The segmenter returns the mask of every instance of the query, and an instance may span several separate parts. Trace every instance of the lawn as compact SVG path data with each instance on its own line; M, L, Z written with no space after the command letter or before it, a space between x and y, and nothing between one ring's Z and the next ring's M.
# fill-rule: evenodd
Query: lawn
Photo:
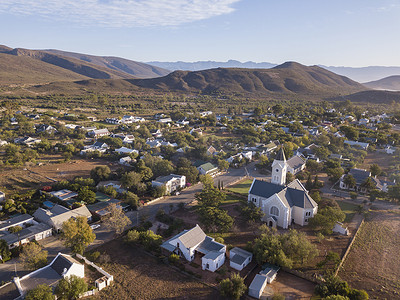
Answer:
M243 201L244 199L237 195L229 193L226 194L226 199L221 203L224 204L231 204L240 202L241 200Z
M232 192L237 193L248 196L248 192L253 181L253 179L247 179L234 185L229 187L228 190Z
M337 202L341 209L346 215L346 217L344 221L345 223L349 223L352 219L356 212L358 208L358 205L342 201L337 201Z

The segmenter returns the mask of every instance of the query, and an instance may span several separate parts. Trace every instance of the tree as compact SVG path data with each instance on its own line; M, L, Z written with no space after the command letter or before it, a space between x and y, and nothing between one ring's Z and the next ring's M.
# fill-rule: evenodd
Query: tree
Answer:
M1 261L3 262L8 261L11 257L11 253L8 246L7 242L3 239L0 239L0 251Z
M247 203L243 203L240 208L241 214L243 217L247 219L247 221L253 222L260 221L264 214L261 208L256 206L254 203L250 202L245 202Z
M336 270L339 265L341 261L339 254L335 252L331 251L329 251L325 258L317 264L317 267L321 269L324 269L325 273L328 273L328 268L327 266L331 267L333 264L333 270Z
M216 207L202 207L198 210L199 212L200 220L206 227L208 231L219 232L225 232L229 231L233 224L233 220L225 210L220 209Z
M356 181L354 177L350 174L346 175L343 181L348 187L350 189L355 187L356 185Z
M136 209L138 207L139 201L139 197L135 194L131 192L128 191L123 194L123 198L126 203L130 205L131 209Z
M305 187L307 190L311 190L313 188L313 184L311 176L311 174L309 174L306 182Z
M318 214L316 214L313 218L309 219L309 226L315 230L320 232L323 234L328 234L332 233L332 230L337 221L342 222L345 218L345 214L341 211L340 207L336 207L328 206L320 209L319 208Z
M198 202L198 206L207 207L218 207L225 199L226 198L226 194L213 186L206 186L201 192L195 195L195 198Z
M378 164L372 164L370 167L370 171L372 176L379 176L382 172L382 171Z
M131 224L131 222L129 218L123 212L121 207L116 205L117 204L111 204L108 209L107 209L109 213L108 218L104 221L105 225L113 230L115 230L116 234L121 234L127 226Z
M78 299L81 294L87 291L88 287L86 283L83 278L81 278L75 275L71 275L71 276L64 278L61 279L55 289L55 294L57 295L57 299L65 300L70 299Z
M107 166L98 166L91 170L90 174L91 178L95 180L97 183L103 180L104 180L108 179L111 172L110 168Z
M288 172L287 171L286 178L286 184L288 184L295 180L295 177L292 173Z
M25 300L52 300L55 298L52 292L52 291L51 287L45 284L41 284L39 285L38 285L33 289L27 292L27 293L25 296Z
M83 216L80 216L75 219L71 218L63 223L62 228L62 237L64 241L65 246L70 247L73 252L76 253L82 254L87 246L95 240L96 236L92 230L87 222L87 218Z
M335 167L337 168L330 168L326 169L326 173L330 176L330 181L335 182L336 182L340 179L344 172L343 168L339 167Z
M370 192L375 186L375 185L372 179L370 178L372 177L367 177L363 183L360 185L368 191L366 192Z
M220 285L220 289L222 296L237 300L238 299L245 293L247 288L245 284L244 283L244 279L237 273L233 273L230 278L227 278L221 281Z
M21 245L20 238L20 230L21 232L23 228L22 227L17 225L18 226L14 226L8 229L9 232L12 233L17 234L19 243L19 245Z
M132 172L122 174L121 181L123 187L128 188L132 188L135 190L137 186L141 183L142 179L142 175L136 172L132 171Z
M228 169L229 167L229 162L225 161L227 160L218 159L218 165L219 169L223 170L223 171Z
M198 179L199 172L197 168L191 164L190 160L186 158L183 157L178 160L177 167L177 174L186 176L186 181L190 183L196 183Z
M303 264L311 260L318 255L318 251L315 245L314 245L308 240L306 236L303 232L299 232L295 230L289 230L289 232L282 235L280 237L282 245L282 248L286 256L290 258L294 263Z
M88 204L91 204L95 202L96 200L96 195L88 186L84 186L80 188L78 192L78 198Z
M23 249L19 257L21 262L24 266L30 270L35 270L44 266L47 265L47 257L48 253L45 249L44 251L41 246L33 242L31 242L23 247Z

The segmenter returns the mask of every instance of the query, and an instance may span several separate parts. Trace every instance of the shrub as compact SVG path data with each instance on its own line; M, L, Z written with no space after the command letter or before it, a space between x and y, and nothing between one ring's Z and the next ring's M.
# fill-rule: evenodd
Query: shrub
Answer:
M168 261L173 264L177 264L178 263L180 259L179 255L175 254L171 254L168 258Z

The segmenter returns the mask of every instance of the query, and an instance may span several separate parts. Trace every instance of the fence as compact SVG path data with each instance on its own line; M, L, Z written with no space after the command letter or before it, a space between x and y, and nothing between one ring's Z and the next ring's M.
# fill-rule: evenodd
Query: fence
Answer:
M347 248L344 255L343 256L340 263L335 272L335 276L337 275L344 262L348 255L355 240L357 236L357 235L362 227L363 223L364 225L364 220L363 218L359 225Z

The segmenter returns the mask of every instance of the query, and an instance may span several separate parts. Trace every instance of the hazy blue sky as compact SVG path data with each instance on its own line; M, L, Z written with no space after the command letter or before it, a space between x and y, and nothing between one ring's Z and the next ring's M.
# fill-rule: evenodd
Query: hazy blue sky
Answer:
M292 60L308 65L319 64L341 66L395 65L400 67L400 0L0 0L0 43L12 47L39 49L57 49L99 55L118 56L140 61L186 61L209 60L225 61L229 59L248 61L281 63L285 61Z

